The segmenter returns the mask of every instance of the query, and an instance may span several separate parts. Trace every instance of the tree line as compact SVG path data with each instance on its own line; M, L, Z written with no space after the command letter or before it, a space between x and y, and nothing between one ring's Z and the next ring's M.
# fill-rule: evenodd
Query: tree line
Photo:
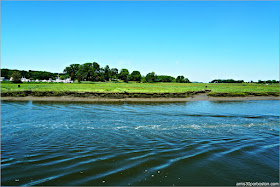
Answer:
M150 83L157 82L171 82L186 83L190 83L189 79L181 75L176 78L166 75L156 75L155 72L148 73L146 76L141 74L140 71L135 70L130 73L128 69L122 69L120 70L116 68L110 68L107 64L105 67L101 67L96 61L92 63L76 64L72 64L66 67L63 71L63 73L59 73L61 79L70 78L79 82L84 81L99 81L103 82L108 81L116 81L121 80L125 82L132 81L141 82L146 83L146 82ZM24 77L28 79L35 79L44 80L44 79L48 80L49 78L54 79L57 77L58 73L53 73L45 71L35 71L31 70L27 71L23 70L15 70L4 68L6 69L1 69L1 76L7 78L13 77ZM15 74L13 73L18 72Z
M215 79L210 82L211 83L244 83L244 80L240 80L228 79ZM250 83L257 83L261 84L272 83L279 83L279 81L275 80L265 80L267 81L263 80L258 80L258 82L250 81Z
M130 73L128 69L122 69L120 70L116 68L111 68L107 65L104 67L100 67L100 65L96 62L92 62L94 63L76 64L72 64L64 69L64 73L68 75L69 75L72 80L78 80L78 82L85 81L100 81L102 82L112 80L110 81L118 80L122 80L125 82L131 81L144 82L142 83L149 82L149 83L156 82L171 82L190 83L189 79L188 79L183 76L179 76L175 79L174 77L165 75L157 75L153 72L149 73L145 76L141 75L140 71L135 70Z
M155 72L148 73L147 75L142 75L139 71L135 70L130 73L128 69L122 69L120 70L116 68L110 68L107 64L105 67L101 67L96 61L92 63L76 64L72 64L68 66L64 69L63 73L59 73L60 79L70 78L79 82L84 81L99 81L103 82L108 81L116 81L121 80L125 82L132 81L141 82L145 83L162 82L164 82L190 83L189 79L181 75L176 78L166 75L156 75ZM1 70L1 77L9 78L14 76L17 77L24 77L30 79L48 80L49 78L54 79L57 77L58 73L53 73L45 71L35 71L31 70L27 71L23 70L15 70L5 68ZM209 83L243 83L245 80L223 79L214 79ZM279 83L279 81L274 80L270 80L264 81L260 80L256 83Z
M271 83L279 83L279 81L273 80L268 80L264 81L262 80L258 80L257 84L258 83L262 84Z
M49 78L54 79L57 77L58 73L53 73L45 71L36 71L30 70L28 71L22 70L8 69L4 68L6 69L1 69L1 77L9 78L14 77L11 75L15 72L19 72L21 74L19 75L28 79L32 79L37 80L35 79L44 80L48 80ZM60 74L60 76L63 78L68 76L64 74Z
M241 80L227 79L215 79L210 82L211 83L243 83L244 81L245 80Z

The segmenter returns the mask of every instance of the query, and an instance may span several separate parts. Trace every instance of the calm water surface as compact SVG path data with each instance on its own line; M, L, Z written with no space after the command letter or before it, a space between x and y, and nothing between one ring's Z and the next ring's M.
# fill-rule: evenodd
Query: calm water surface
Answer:
M117 104L85 103L11 102L1 101L1 185L84 185L90 186L99 185L210 185L229 185L233 186L238 182L279 182L279 101L259 101L219 102L201 101L178 103L121 103Z

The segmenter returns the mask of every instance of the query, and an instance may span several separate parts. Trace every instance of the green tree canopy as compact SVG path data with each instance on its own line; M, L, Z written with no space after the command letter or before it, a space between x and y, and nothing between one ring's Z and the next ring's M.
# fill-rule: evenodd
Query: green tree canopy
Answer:
M239 80L229 79L215 79L210 82L211 83L240 83L245 82L243 80Z
M146 78L146 81L152 83L150 82L155 82L156 76L154 72L150 72L152 73L148 73L145 78Z
M119 72L117 68L110 69L109 65L102 67L96 62L89 62L82 64L72 64L65 68L63 73L59 73L60 77L63 79L70 77L73 81L78 79L78 83L83 80L88 81L108 81L111 79L120 79L126 82L130 81L149 82L184 82L182 83L191 82L183 76L179 76L175 79L174 77L166 75L156 75L155 72L148 73L146 76L141 76L141 72L136 70L129 74L129 69L123 69ZM22 76L26 78L30 78L43 80L44 79L48 80L50 78L54 79L57 77L57 73L53 73L44 71L35 71L31 70L27 71L21 70L23 71L6 69L1 69L1 75L4 77L10 77L15 71L19 71ZM230 79L226 80L214 80L214 81L231 83L232 82L242 82L241 80L237 81ZM268 80L267 83L273 83L278 82L275 80Z
M106 65L104 69L104 78L106 81L110 81L109 80L111 77L111 71L108 65Z
M139 81L140 83L141 79L141 73L138 71L134 71L131 73L130 80L133 81Z
M176 78L176 82L181 83L185 82L184 81L184 76L179 76Z
M14 83L21 83L21 75L19 71L15 71L11 76L13 80L11 81Z
M70 75L71 79L74 80L77 78L77 73L80 67L80 65L78 64L72 64L64 69L64 73L68 73L66 74Z
M181 83L190 83L189 79L188 79L183 76L179 76L176 78L176 82Z
M159 82L171 82L175 80L175 78L171 76L162 75L158 75L157 78Z
M125 81L126 83L128 80L129 71L126 69L121 69L121 71L118 76L118 78Z
M117 79L118 75L118 69L116 68L112 68L111 71L111 79Z

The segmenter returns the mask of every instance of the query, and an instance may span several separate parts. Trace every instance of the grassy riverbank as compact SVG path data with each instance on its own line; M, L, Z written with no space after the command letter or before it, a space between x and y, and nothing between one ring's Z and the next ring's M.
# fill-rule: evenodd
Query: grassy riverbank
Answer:
M150 95L152 93L159 93L159 95L170 93L177 93L194 92L207 90L211 90L209 96L217 97L250 96L279 96L279 84L271 84L267 85L252 83L221 83L217 84L203 83L132 83L112 83L107 82L105 83L88 82L84 83L75 83L71 84L55 83L22 83L19 88L17 84L5 83L1 83L1 96L11 96L11 93L14 93L13 96L17 96L17 93L30 93L41 96L45 95L41 93L51 93L52 96L64 96L70 93L73 95L73 93L136 93L146 93ZM25 96L20 94L19 94L19 96Z

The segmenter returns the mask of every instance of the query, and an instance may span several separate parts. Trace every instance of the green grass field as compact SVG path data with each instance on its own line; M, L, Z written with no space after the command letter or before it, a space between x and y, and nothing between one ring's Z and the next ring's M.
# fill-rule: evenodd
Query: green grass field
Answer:
M18 84L6 83L1 82L1 92L26 91L26 90L35 91L52 91L61 92L65 91L82 92L110 92L114 93L118 92L143 93L178 93L190 91L196 91L208 89L213 91L210 93L238 93L251 92L258 93L271 92L275 92L279 93L279 84L273 84L267 85L252 83L220 83L216 84L204 83L108 83L74 83L70 84L58 83L24 83L20 84L20 88L18 88Z

